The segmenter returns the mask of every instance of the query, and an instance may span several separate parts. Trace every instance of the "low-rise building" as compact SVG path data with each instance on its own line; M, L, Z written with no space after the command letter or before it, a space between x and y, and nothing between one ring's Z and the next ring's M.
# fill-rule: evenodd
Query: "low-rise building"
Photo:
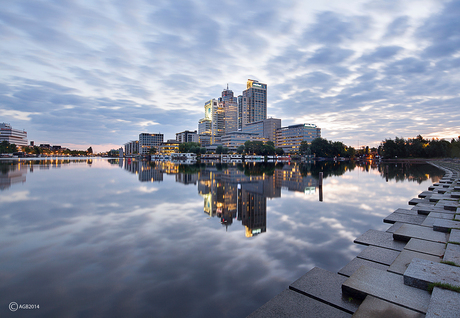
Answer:
M159 153L162 154L168 154L175 153L179 153L179 148L180 142L176 141L178 140L171 139L173 140L169 140L163 143L157 148Z
M0 126L0 142L6 141L11 144L14 144L21 147L28 146L27 136L27 132L23 130L21 130L13 129L10 124L5 123L1 123Z
M176 133L176 140L181 143L190 142L194 142L198 143L199 141L197 131L189 131L187 130L182 132Z
M271 118L266 119L250 123L243 126L242 131L244 132L257 134L266 138L270 141L275 143L276 137L276 131L281 128L281 119Z
M268 141L268 138L266 138L258 134L252 133L243 132L239 131L235 131L225 135L221 137L221 139L223 147L224 147L228 148L230 152L232 152L236 151L239 146L243 145L247 141L260 141L264 142Z
M321 137L321 128L319 128L313 124L300 124L281 128L276 130L276 139L275 146L283 149L286 153L290 153L297 152L299 149L302 141L306 141L310 143L315 139Z
M159 133L158 134L142 133L140 134L139 135L139 153L140 155L144 155L148 154L151 148L154 147L157 149L162 144L164 139L164 135Z
M125 156L129 156L134 155L139 153L139 141L137 140L133 140L135 141L129 141L128 143L124 144L124 150Z

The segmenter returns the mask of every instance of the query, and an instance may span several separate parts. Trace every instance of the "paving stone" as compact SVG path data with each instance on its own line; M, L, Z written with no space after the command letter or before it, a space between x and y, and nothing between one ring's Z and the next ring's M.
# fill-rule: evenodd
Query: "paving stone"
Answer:
M434 194L430 197L429 198L430 202L437 202L441 200L449 200L447 201L457 200L452 198L451 198L450 194Z
M460 245L456 244L448 243L446 249L444 257L443 256L443 261L446 261L453 262L458 265L460 265Z
M360 258L379 263L386 265L391 265L396 258L397 258L400 253L399 251L391 250L390 249L373 246L369 246L366 248L357 255L358 258Z
M394 261L387 270L388 271L397 274L403 275L410 263L411 263L412 259L416 258L423 259L439 263L442 259L438 256L435 256L408 250L403 250Z
M392 223L399 222L404 223L421 225L424 221L426 217L427 216L416 214L418 215L412 215L404 213L398 213L394 212L388 216L384 219L384 223Z
M352 315L343 311L311 298L291 290L287 289L279 294L248 316L248 318L259 318L300 317L308 318L325 317L351 317Z
M449 195L453 198L458 199L460 198L460 193L456 192L453 192Z
M394 211L394 213L398 213L410 215L417 215L419 214L418 211L410 209L406 209L398 208L398 209Z
M404 248L405 244L404 242L395 241L393 238L394 234L370 229L359 237L353 241L354 243L366 245L371 245L390 249L400 251ZM408 224L404 224L400 227L402 227Z
M424 221L423 221L421 225L424 226L432 228L434 223L438 218L428 217L426 217Z
M420 198L430 197L430 196L434 194L434 192L432 191L425 191L421 192L418 196Z
M393 231L395 231L404 223L399 222L395 222L392 226L387 229L386 232L393 233L395 232Z
M449 242L459 242L460 244L460 230L456 229L452 229L449 237Z
M444 212L444 208L443 207L439 208L434 207L434 205L432 204L418 204L411 209L414 210L415 210L419 213L417 214L422 214L427 215L431 212Z
M404 248L404 250L408 250L432 255L436 256L441 257L444 255L446 247L445 243L441 243L428 241L415 238L411 238Z
M362 266L364 265L370 267L384 271L388 269L389 265L384 265L380 263L375 262L360 258L354 258L353 260L348 263L348 264L338 271L338 274L345 275L343 276L350 277L357 270ZM399 252L395 251L393 252L395 252L399 254Z
M347 277L316 267L307 273L290 285L289 289L313 298L352 314L359 308L360 301L349 301L348 298L342 297L342 291L341 287L343 282L347 281Z
M428 318L451 317L460 317L460 293L455 292L450 290L443 289L436 287L433 290L427 312L425 317Z
M433 230L436 231L448 233L452 228L460 229L460 221L449 220L443 219L436 219L433 225Z
M445 211L448 213L438 212L430 212L428 215L428 217L439 218L452 220L454 213L453 213L449 211Z
M460 186L455 186L453 190L456 191L460 191Z
M360 306L358 310L354 313L353 318L413 318L422 318L426 316L421 313L402 307L378 298L368 295Z
M404 284L425 290L428 288L428 284L437 282L442 283L448 283L452 285L460 287L460 267L430 261L422 259L414 258L408 267L404 274Z
M439 242L446 243L448 235L445 233L433 231L431 228L418 225L407 224L403 224L400 228L393 233L393 239L401 241L408 241L412 238L416 238L429 241Z
M442 207L445 209L443 210L456 211L458 207L458 201L456 202L445 200L440 200L442 201L438 201L435 205L435 207Z
M460 221L460 215L456 214L458 215L455 215L454 220L459 221Z
M424 290L413 288L404 284L404 280L403 276L364 266L362 266L349 278L342 284L342 289L345 295L349 295L354 298L364 298L368 295L373 296L398 305L423 313L427 312L428 303L430 298L430 294Z
M410 205L416 205L422 203L426 204L430 202L428 199L412 198L414 199L412 199L407 203Z

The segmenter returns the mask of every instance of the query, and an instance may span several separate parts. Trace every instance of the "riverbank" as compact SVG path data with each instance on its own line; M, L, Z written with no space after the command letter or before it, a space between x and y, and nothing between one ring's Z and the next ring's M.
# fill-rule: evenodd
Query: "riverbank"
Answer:
M443 178L413 199L408 202L411 207L399 208L383 220L392 225L385 231L368 230L353 242L367 246L359 255L336 273L316 267L293 283L284 291L247 317L417 317L456 317L460 311L460 266L460 160L447 159L428 162L446 172Z

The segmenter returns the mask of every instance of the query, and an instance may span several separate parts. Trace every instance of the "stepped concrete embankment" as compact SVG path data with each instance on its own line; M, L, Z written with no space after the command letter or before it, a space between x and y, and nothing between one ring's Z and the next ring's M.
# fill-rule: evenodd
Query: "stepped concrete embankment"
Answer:
M409 207L398 209L384 219L385 223L393 224L385 231L368 230L353 242L367 246L358 256L336 273L315 267L288 287L287 289L252 313L249 317L377 317L460 317L460 258L460 161L450 160L430 161L433 165L445 171L445 177L415 198L408 201ZM433 292L427 291L430 286Z

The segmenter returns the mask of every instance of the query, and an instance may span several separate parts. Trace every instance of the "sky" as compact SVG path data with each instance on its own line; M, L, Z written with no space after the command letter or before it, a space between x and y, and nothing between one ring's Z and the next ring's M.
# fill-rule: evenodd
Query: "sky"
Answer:
M198 120L204 117L204 103L211 98L218 98L227 85L237 96L245 89L248 78L268 84L268 117L282 118L282 126L304 123L315 124L322 129L322 137L356 147L364 145L378 146L382 140L396 137L411 138L420 134L426 138L457 138L460 134L460 1L426 0L316 1L290 0L276 1L154 0L109 1L61 0L0 0L0 121L27 131L29 140L80 149L92 146L94 151L116 149L143 133L164 133L165 139L174 139L177 132L197 129Z

